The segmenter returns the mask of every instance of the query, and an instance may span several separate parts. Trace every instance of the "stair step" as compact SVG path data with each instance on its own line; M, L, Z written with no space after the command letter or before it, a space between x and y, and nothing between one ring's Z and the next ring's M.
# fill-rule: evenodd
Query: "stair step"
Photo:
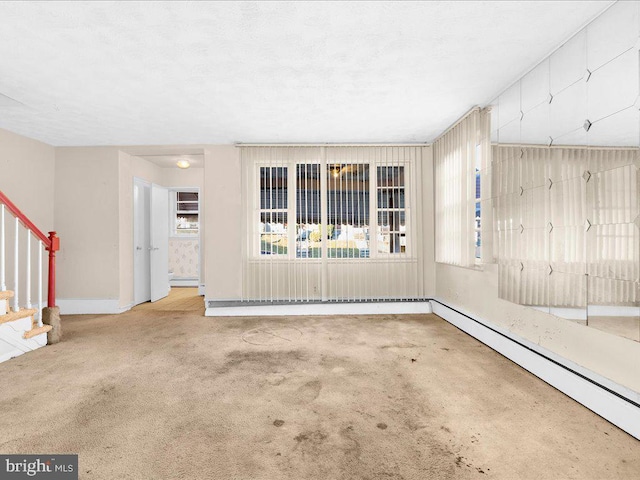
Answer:
M36 314L37 310L35 309L23 309L17 312L10 312L0 316L0 324L9 322L17 320L22 318L31 317Z
M23 336L24 339L28 339L40 334L49 332L53 327L50 325L44 325L41 327L37 327L25 332Z
M12 291L6 290L8 291L0 291L0 300L4 300L9 299L14 297L14 292Z

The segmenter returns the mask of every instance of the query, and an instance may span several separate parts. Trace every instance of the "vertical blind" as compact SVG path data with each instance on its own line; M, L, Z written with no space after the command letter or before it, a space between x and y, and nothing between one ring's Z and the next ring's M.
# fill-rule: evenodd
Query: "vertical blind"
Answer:
M384 299L413 299L422 297L421 265L418 261L422 239L417 236L419 228L415 207L421 194L420 186L415 180L420 177L421 161L422 147L380 146L327 146L321 147L273 146L240 146L243 172L243 208L245 212L243 252L243 299L247 301L354 301Z
M436 261L466 267L474 265L476 257L476 170L483 170L490 154L490 131L488 111L475 108L435 141L433 147L434 170L436 245Z
M631 306L640 301L640 234L635 222L640 221L640 175L635 165L637 149L521 146L493 146L493 183L495 212L495 237L498 245L499 297L520 304L545 307L564 307L585 309L587 305L612 305Z

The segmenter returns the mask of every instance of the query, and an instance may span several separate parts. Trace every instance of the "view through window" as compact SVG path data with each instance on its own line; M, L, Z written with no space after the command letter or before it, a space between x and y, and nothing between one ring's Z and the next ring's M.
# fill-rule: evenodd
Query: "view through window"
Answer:
M317 163L297 163L291 179L288 166L259 166L259 227L260 255L294 256L289 250L289 243L295 243L295 258L321 258L323 241L327 241L327 258L368 258L372 256L372 244L375 243L377 256L407 253L407 238L405 178L405 166L373 166L368 163L332 163L327 165L325 182L321 181L321 165ZM323 184L326 191L326 226L322 222L321 201ZM372 231L370 195L375 195L375 230ZM295 200L289 198L290 187L295 191ZM289 223L289 218L295 218L295 226ZM371 179L371 171L375 172L375 179Z

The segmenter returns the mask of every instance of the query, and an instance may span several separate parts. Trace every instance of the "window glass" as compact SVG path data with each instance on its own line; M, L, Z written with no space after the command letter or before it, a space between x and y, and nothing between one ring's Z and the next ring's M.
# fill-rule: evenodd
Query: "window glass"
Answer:
M378 166L377 171L377 197L378 217L377 240L377 249L379 253L394 254L406 252L406 219L405 186L405 166Z
M329 164L327 170L327 201L328 223L327 233L328 243L328 257L333 258L366 258L370 257L369 207L370 185L368 164L345 164Z
M296 257L301 258L320 258L322 250L321 247L322 242L320 200L320 164L298 164L296 167Z
M288 171L287 167L260 167L260 227L259 231L260 241L260 255L286 255L288 251L288 230L287 193Z

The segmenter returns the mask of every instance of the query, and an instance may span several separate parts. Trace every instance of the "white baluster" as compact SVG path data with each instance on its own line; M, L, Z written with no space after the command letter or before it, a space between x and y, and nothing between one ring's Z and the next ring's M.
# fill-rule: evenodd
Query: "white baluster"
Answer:
M30 310L32 306L31 303L31 232L27 229L27 242L26 273L26 308Z
M0 211L1 211L0 218L0 291L6 291L5 268L5 205L2 203Z
M15 312L19 311L19 283L18 285L19 277L18 273L19 271L19 220L16 216L15 221L15 232L14 255L14 288L13 309Z
M38 326L43 326L42 318L43 306L43 298L42 287L43 283L42 274L42 255L43 245L40 239L38 247Z

